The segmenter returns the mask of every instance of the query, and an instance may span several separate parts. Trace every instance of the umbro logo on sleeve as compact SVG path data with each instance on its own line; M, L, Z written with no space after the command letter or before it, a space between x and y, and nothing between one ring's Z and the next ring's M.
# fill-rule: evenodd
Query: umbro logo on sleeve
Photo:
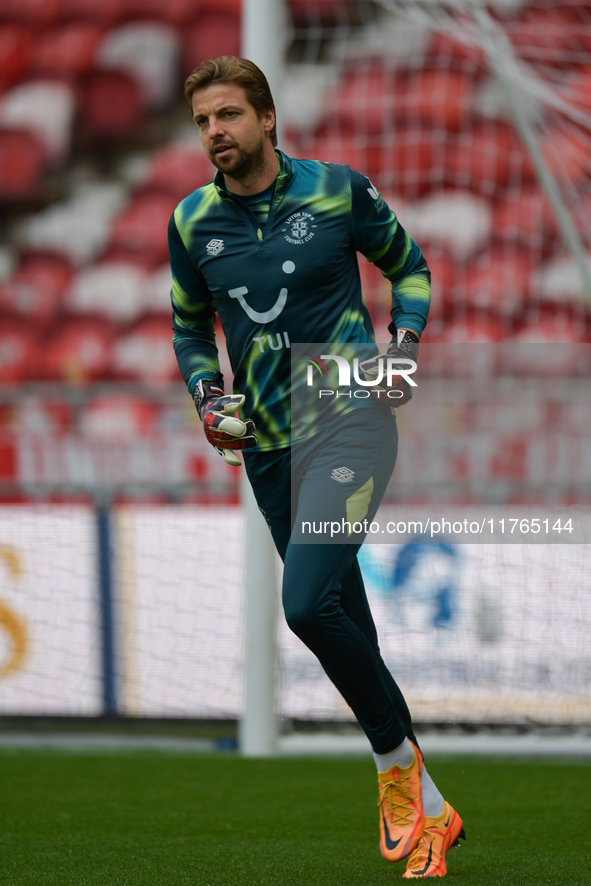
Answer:
M223 239L213 239L207 244L206 248L207 254L212 256L216 256L222 252L225 247Z

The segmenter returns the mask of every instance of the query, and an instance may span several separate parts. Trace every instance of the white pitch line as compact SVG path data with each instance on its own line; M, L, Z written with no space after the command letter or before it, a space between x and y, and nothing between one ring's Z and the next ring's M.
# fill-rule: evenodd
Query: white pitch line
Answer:
M430 732L417 735L425 756L434 755L454 756L458 755L591 758L591 730L574 730L571 734L554 735L537 732L522 734L496 734L492 732L461 733L457 734ZM77 751L94 750L155 750L200 753L219 750L220 744L214 739L137 735L52 733L0 732L0 747L13 749L36 748ZM365 736L358 734L345 734L325 732L313 734L296 733L278 737L278 756L370 756L370 746Z
M30 733L6 732L0 734L0 748L36 748L79 751L90 750L161 750L199 752L215 751L217 744L214 740L198 738L185 738L161 736L138 736L92 733L85 734L65 733Z
M542 756L568 756L591 757L591 734L578 731L568 735L546 735L532 732L521 735L508 734L478 733L445 734L434 732L424 733L417 736L425 755ZM283 756L339 754L370 755L370 747L365 736L320 733L315 735L292 734L279 738L279 754Z

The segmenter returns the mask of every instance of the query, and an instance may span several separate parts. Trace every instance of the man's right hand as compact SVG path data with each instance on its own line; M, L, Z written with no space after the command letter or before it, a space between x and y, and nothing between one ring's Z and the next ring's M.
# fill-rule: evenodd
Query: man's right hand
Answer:
M244 421L234 415L245 402L245 396L241 394L224 394L222 376L219 372L212 381L200 380L197 384L193 396L196 407L203 424L206 437L228 464L239 467L242 463L235 451L253 448L257 445L254 422L249 417Z

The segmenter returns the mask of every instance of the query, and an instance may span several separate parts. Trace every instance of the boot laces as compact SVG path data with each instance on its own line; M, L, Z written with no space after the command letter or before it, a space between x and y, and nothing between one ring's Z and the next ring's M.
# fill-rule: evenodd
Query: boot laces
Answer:
M403 827L407 825L412 812L412 803L414 799L412 783L410 785L410 772L396 781L387 781L380 785L378 803L379 808L385 804L389 810L390 815L395 822Z

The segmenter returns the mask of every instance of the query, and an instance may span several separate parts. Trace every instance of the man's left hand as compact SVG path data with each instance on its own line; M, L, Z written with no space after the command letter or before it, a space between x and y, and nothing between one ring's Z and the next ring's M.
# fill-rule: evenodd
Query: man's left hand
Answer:
M373 389L374 394L383 402L396 408L408 402L412 397L412 386L408 381L406 376L415 370L418 357L418 337L412 330L402 329L397 330L396 339L391 342L385 354L379 354L374 357L364 361L360 365L366 380L376 379L376 383ZM394 375L391 370L397 368L406 371L401 375ZM401 361L398 368L395 362L397 357Z

